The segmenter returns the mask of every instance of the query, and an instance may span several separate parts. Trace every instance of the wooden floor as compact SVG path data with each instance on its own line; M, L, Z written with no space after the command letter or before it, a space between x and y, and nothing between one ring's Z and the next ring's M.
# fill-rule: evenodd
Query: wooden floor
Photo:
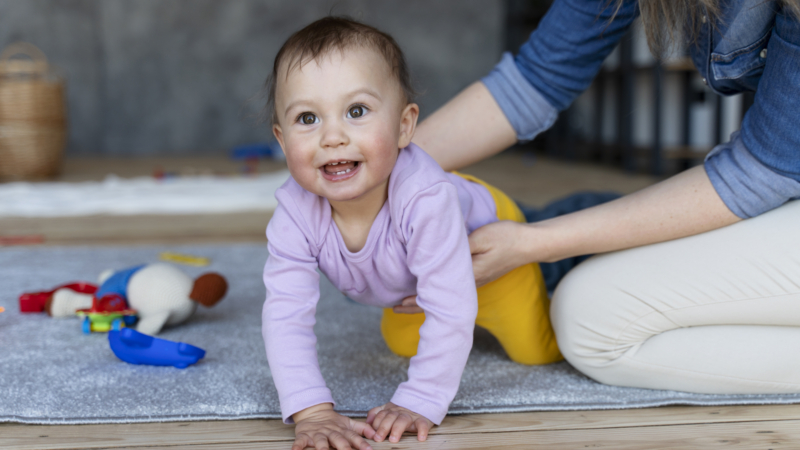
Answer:
M375 450L424 449L614 449L622 450L720 448L729 449L800 449L800 406L775 405L742 407L667 407L636 410L549 412L448 416L440 427L435 428L425 443L419 443L414 436L404 436L399 443L370 443ZM290 449L294 430L276 420L240 420L233 421L156 423L152 424L39 426L11 424L0 425L0 449L97 449L101 448L172 449L204 450L209 449Z
M427 442L419 444L413 436L404 436L400 443L372 443L374 449L573 449L598 448L626 450L716 448L751 449L800 449L800 405L699 407L671 407L606 411L547 412L450 416L432 432ZM241 420L236 421L186 422L113 425L67 425L53 426L0 424L0 449L96 449L100 448L171 449L289 449L294 430L276 420ZM269 214L261 212L245 212L233 215L155 216L115 217L103 216L63 219L0 219L0 235L39 234L45 237L44 245L87 245L195 242L261 241ZM539 205L578 190L613 190L625 193L632 192L655 182L650 176L627 176L616 169L586 165L571 165L518 153L507 153L465 170L497 186L514 198L531 205ZM188 174L237 170L235 165L221 158L160 158L149 160L69 160L62 179L68 181L98 180L111 171L123 176L149 175L156 168ZM283 167L279 162L262 166L265 172Z

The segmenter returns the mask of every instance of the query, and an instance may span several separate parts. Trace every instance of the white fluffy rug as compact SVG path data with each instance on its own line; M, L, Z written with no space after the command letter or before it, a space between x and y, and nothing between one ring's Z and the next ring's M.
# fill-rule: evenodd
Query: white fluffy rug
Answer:
M0 184L0 217L45 217L76 216L102 214L119 215L154 214L200 214L273 209L278 205L273 193L289 178L289 171L284 171L249 177L230 177L206 176L167 178L160 180L149 177L126 179L110 176L101 182L84 182L76 183L56 182L36 183L20 182Z

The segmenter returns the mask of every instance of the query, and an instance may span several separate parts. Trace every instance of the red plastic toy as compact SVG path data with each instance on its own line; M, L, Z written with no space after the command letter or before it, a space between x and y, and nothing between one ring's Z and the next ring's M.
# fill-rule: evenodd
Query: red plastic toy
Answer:
M79 293L88 294L94 294L98 289L97 285L85 282L75 282L59 286L49 291L27 293L23 293L19 298L20 308L20 312L27 313L36 313L45 311L45 306L47 302L52 296L55 291L62 288L67 288Z

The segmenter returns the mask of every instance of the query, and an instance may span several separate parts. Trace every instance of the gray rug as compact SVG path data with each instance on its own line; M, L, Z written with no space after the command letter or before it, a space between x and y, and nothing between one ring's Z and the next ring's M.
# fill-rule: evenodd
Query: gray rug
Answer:
M113 423L260 418L280 418L278 398L270 376L260 331L264 288L260 276L267 253L265 245L244 244L208 246L87 248L0 248L0 305L7 309L0 316L0 421L44 424ZM23 315L18 312L17 298L21 292L43 290L73 280L93 281L104 268L122 268L155 260L164 249L211 257L214 263L208 268L181 267L193 276L209 269L223 273L231 283L227 298L211 310L202 308L185 324L163 331L160 337L189 343L207 350L207 357L186 369L130 365L117 359L109 348L105 334L82 335L78 319L52 319L43 314ZM535 368L510 363L493 337L479 331L458 393L449 412L456 413L633 408L666 405L712 405L800 403L800 395L705 395L604 386L586 378L564 362ZM408 361L389 352L379 333L380 310L350 302L323 279L317 327L321 368L342 413L363 417L366 411L389 400L396 386L405 379Z

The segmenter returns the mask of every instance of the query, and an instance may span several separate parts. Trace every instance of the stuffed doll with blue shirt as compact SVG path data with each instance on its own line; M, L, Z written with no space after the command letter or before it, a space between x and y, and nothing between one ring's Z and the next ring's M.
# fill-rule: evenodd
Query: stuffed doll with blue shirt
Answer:
M73 317L77 310L90 308L95 300L101 307L106 298L110 302L119 302L124 300L129 308L136 310L139 320L135 328L139 332L150 335L158 334L165 325L176 325L184 322L195 312L198 303L206 307L212 307L223 298L227 290L227 283L224 277L215 273L206 273L193 280L186 274L173 266L161 262L133 267L119 271L107 270L100 274L98 282L100 286L94 295L82 293L66 288L56 290L45 307L48 314L54 317ZM108 304L111 309L123 306Z

